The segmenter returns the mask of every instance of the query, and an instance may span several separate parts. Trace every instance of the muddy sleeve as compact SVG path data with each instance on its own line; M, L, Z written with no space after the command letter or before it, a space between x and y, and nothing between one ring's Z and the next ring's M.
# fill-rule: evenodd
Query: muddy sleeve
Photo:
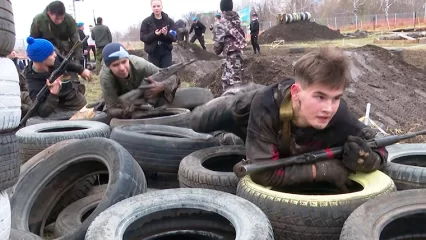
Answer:
M108 109L116 107L118 104L118 96L114 77L111 73L106 70L102 71L101 70L100 78L100 82L102 94L105 102L106 108Z
M221 54L224 49L225 38L226 32L224 25L220 23L218 23L215 30L213 39L214 43L213 49L214 47L214 51L217 55Z
M163 94L168 103L171 103L174 99L175 94L177 90L180 86L180 79L175 75L174 75L163 81L162 82L164 85L164 90Z
M191 34L194 28L194 24L192 24L190 29L189 34Z
M273 127L273 120L272 118L275 114L271 112L271 110L263 104L262 98L262 94L259 94L254 97L251 108L247 130L247 135L245 147L246 147L246 157L250 162L254 163L279 159L278 145L276 141L276 132ZM273 170L251 175L254 181L262 185L268 186L275 185L282 185L284 181L284 169Z
M57 106L59 101L59 99L57 95L54 95L49 93L49 94L45 100L45 101L42 102L37 109L37 112L40 117L46 117L52 113Z

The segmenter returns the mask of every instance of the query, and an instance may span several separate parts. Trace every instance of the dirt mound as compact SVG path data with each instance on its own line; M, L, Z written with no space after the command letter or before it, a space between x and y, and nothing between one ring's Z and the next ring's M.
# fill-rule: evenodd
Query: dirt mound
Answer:
M426 103L426 81L424 81L424 72L420 69L404 61L400 56L392 54L388 50L372 45L367 45L347 52L352 59L354 64L351 69L353 80L351 87L348 90L345 97L348 101L352 110L359 116L364 115L366 105L369 101L372 105L371 114L373 120L377 120L385 126L393 128L398 127L405 127L414 123L425 124L426 114L424 107Z
M202 48L195 44L187 43L188 44L184 44L184 46L178 45L177 44L173 46L172 56L174 62L185 62L191 60L189 59L208 60L218 60L221 58L215 54L214 53L203 50Z
M287 76L291 76L292 72L292 65L293 61L299 58L302 54L289 54L281 56L272 56L263 54L255 57L249 56L243 60L243 79L248 82L252 82L260 84L268 85L271 83L279 81ZM221 81L222 69L220 68L215 71L209 74L199 80L196 84L201 87L205 87L210 89L215 96L221 95L222 90Z
M299 21L286 24L279 24L272 27L263 32L259 37L259 44L269 44L276 40L285 40L285 42L302 41L325 40L331 40L343 38L344 36L337 31L331 30L326 26L317 24L313 22L307 21Z
M182 70L178 72L178 76L179 76L181 81L190 83L192 84L198 82L200 78L204 79L206 75L210 74L219 70L222 63L222 60L210 61L199 60L187 66Z

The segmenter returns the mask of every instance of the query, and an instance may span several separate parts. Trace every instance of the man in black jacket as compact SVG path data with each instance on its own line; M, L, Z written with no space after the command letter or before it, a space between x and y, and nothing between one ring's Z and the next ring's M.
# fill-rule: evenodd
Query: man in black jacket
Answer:
M28 45L27 50L27 54L31 61L24 71L25 76L28 84L29 96L34 101L37 95L46 83L49 88L49 93L45 100L37 109L36 114L42 117L46 117L55 112L70 111L77 111L86 105L86 100L83 94L78 89L78 88L74 82L67 79L66 74L63 75L57 79L52 83L48 82L48 78L55 69L59 67L60 62L57 58L52 43L44 39L35 39L30 36L27 40ZM80 74L80 76L88 80L91 80L91 74L89 70L85 69L80 65L70 62L67 67L67 72L74 72Z
M189 34L191 34L194 30L194 35L191 37L190 42L190 43L194 43L196 39L197 40L198 40L204 50L206 50L204 36L205 30L206 32L206 28L198 19L198 17L194 17L193 19L193 23L190 29Z
M217 98L214 104L206 104L193 110L190 122L192 129L197 132L228 130L245 139L246 161L254 163L258 163L296 155L318 150L325 149L330 159L312 164L300 164L249 175L253 181L264 186L278 187L317 182L326 182L333 183L343 192L348 192L347 186L350 182L348 176L350 172L360 172L369 173L381 168L386 163L387 153L386 148L372 149L364 141L375 137L375 131L362 123L351 112L342 97L351 81L350 65L349 60L342 50L328 47L311 51L299 59L296 63L293 70L294 79L285 79L275 84L242 94ZM327 148L344 146L343 156L338 158ZM238 171L238 164L234 171Z
M84 58L81 60L81 64L85 69L86 65L87 59L87 54L88 44L87 40L82 43L82 45ZM79 33L80 40L83 40L86 36L84 32L84 24L83 22L79 22L77 25L78 29L78 33Z
M172 65L172 52L173 47L172 43L176 41L176 37L169 31L175 29L174 21L165 13L161 11L162 7L155 6L154 12L148 17L144 19L141 25L140 32L140 40L144 42L144 49L148 56L148 61L152 63L156 66L160 68L168 67ZM160 2L159 0L154 2Z
M251 41L252 47L253 45L254 54L256 54L256 50L260 55L260 47L258 43L259 28L259 24L258 17L256 13L254 13L252 14L253 18L250 24L250 29Z

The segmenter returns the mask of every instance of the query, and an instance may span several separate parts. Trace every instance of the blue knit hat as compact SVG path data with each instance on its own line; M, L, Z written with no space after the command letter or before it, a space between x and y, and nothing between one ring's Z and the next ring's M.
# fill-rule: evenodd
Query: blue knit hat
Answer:
M108 66L113 62L120 59L125 58L129 58L129 54L125 48L121 44L116 42L112 42L112 43L107 44L103 49L102 53L103 59L106 65L107 66Z
M199 19L195 16L195 18L194 16L192 20L195 21Z
M47 40L43 39L35 39L31 37L28 37L27 40L28 45L27 48L27 54L31 61L36 62L42 62L48 58L54 51L54 47L52 43Z
M84 23L83 22L79 22L77 25L77 27L80 27L84 25Z

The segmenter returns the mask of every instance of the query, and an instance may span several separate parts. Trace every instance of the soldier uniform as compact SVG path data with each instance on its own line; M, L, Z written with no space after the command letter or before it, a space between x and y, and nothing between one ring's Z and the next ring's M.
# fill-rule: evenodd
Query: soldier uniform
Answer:
M120 43L110 43L103 49L104 60L100 74L100 84L108 115L112 117L120 118L124 118L123 113L124 107L120 105L118 97L130 91L138 88L142 84L149 84L142 80L158 72L159 68L154 65L143 58L129 54ZM156 107L161 106L167 103L171 103L174 99L175 93L180 84L179 79L174 75L161 82L164 84L164 90L156 99L147 99L147 102ZM109 68L109 66L112 62L122 58L129 58L129 76L124 79L115 76ZM120 51L115 51L117 47Z
M242 50L246 45L244 30L241 27L241 22L238 13L232 11L233 5L231 1L222 0L220 5L223 15L221 19L217 24L214 34L214 50L217 55L221 54L223 52L226 57L226 61L222 66L222 77L221 77L223 92L233 85L239 85L243 83L242 74Z

